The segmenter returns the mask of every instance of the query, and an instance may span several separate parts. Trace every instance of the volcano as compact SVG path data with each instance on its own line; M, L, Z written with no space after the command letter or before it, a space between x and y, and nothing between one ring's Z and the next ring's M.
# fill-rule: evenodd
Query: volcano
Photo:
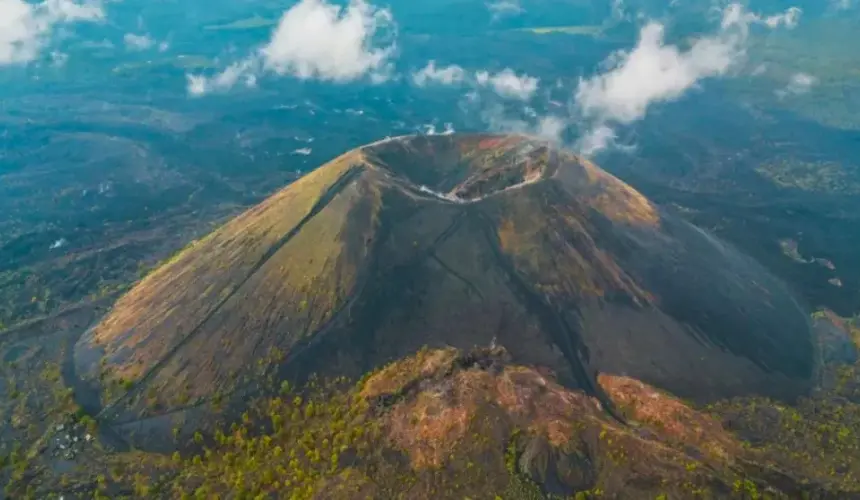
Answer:
M273 382L306 380L310 375L355 377L426 347L502 345L517 363L550 369L564 386L581 390L613 408L597 380L600 374L629 377L699 403L752 393L789 401L809 391L818 367L808 316L787 288L751 258L665 209L656 206L631 187L584 159L529 136L457 135L389 138L352 150L317 169L188 247L140 281L75 345L74 368L100 421L118 433L150 444L221 414Z

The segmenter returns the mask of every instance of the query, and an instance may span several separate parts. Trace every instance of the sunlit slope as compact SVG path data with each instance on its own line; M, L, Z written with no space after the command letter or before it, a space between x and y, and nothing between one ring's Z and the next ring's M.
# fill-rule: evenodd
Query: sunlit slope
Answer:
M356 278L356 268L365 256L360 250L373 229L373 193L362 191L365 183L355 182L364 172L360 153L342 157L292 185L190 247L151 274L117 303L109 315L84 339L78 349L80 359L90 347L104 352L99 374L89 369L90 376L98 375L103 385L103 401L110 404L114 398L132 399L127 393L139 394L145 386L144 403L154 407L168 407L212 394L213 386L228 391L232 381L276 347L287 349L326 322L351 294Z
M573 155L527 137L456 135L396 138L366 146L330 162L193 245L137 285L76 347L77 372L100 393L101 420L118 425L157 420L160 424L136 431L156 435L183 424L188 409L197 421L240 407L248 394L314 373L356 376L426 345L468 347L496 342L507 347L517 362L550 367L565 385L582 388L612 406L595 378L601 373L631 376L686 397L704 400L747 393L790 398L807 390L815 371L815 356L806 315L783 285L748 258L704 232L661 210L621 181Z

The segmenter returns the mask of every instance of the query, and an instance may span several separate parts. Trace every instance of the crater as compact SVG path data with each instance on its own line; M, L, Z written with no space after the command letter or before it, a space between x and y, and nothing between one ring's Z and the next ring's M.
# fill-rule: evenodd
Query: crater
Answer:
M531 184L551 176L558 167L559 157L548 143L523 136L486 137L488 136L408 136L392 138L366 146L362 151L372 162L388 171L395 177L412 188L452 202L475 202L497 193Z

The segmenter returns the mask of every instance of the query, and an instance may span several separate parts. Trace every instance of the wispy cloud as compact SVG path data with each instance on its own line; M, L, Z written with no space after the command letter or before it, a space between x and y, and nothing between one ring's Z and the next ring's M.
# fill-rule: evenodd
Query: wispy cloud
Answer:
M55 27L67 24L98 21L104 19L104 12L100 3L93 0L77 3L71 0L49 0L39 3L30 3L23 0L0 0L0 65L27 63L36 59L44 48L50 44Z
M124 35L123 41L129 50L141 51L146 50L154 46L156 42L147 34L140 35L132 33L128 33Z
M767 71L768 67L766 63L760 63L750 72L751 76L759 76L765 74Z
M229 90L236 86L240 82L249 88L255 87L257 82L257 77L251 66L254 62L246 60L231 65L221 72L211 77L207 77L200 75L187 75L187 90L190 95L195 96L201 96L213 92L220 92Z
M657 22L649 22L641 29L638 42L632 50L615 53L604 63L605 72L580 81L574 96L575 107L588 126L577 146L584 152L593 153L609 145L615 136L613 126L626 125L642 119L652 105L678 99L705 79L729 75L731 69L744 59L750 26L755 24L773 28L782 26L790 28L796 27L801 11L793 7L780 14L766 17L746 11L740 4L731 4L723 12L719 29L713 34L694 40L686 51L675 45L666 44L664 38L665 26Z
M617 135L613 129L606 125L598 125L591 129L578 140L577 145L577 150L582 154L586 156L590 156L597 152L611 147L615 142Z
M476 81L479 85L492 88L497 94L503 97L524 100L529 100L538 89L539 79L525 74L517 74L512 70L507 68L496 74L491 74L486 71L480 71L475 74Z
M617 20L622 20L627 18L624 5L623 0L612 0L611 5L611 15L612 19Z
M502 98L528 101L539 88L539 79L524 73L519 74L510 68L506 68L496 73L492 73L485 70L480 70L473 73L468 72L458 65L437 66L435 61L430 61L425 67L413 73L412 78L413 83L420 87L431 85L468 85L474 87L489 88Z
M227 90L240 81L256 81L257 75L266 72L278 75L287 75L302 79L312 79L342 83L369 77L372 82L383 82L390 76L391 62L395 54L395 23L390 10L376 7L361 0L353 0L345 7L328 3L324 0L303 0L283 13L268 42L244 60L226 69L223 73L210 77L189 74L189 82L194 82L193 88L205 92L212 90Z
M518 0L497 0L499 1L491 2L486 4L488 9L492 15L492 20L496 21L506 17L511 17L516 16L524 12L524 8L520 4Z
M488 100L476 92L470 92L460 104L462 112L471 118L480 120L486 128L498 132L524 134L540 138L551 142L562 143L562 133L569 127L569 121L567 117L558 115L541 115L528 106L510 106L493 99Z
M813 76L805 73L794 73L785 88L777 90L776 95L781 98L791 95L798 95L806 93L817 83L817 79Z
M419 129L420 133L427 135L451 135L455 133L455 129L452 123L444 123L442 131L439 131L435 123L422 125Z
M768 27L773 28L784 26L789 29L793 29L798 25L802 10L797 7L789 7L784 13L767 17L763 21Z
M461 67L457 65L452 65L437 67L435 61L430 60L425 67L417 71L412 74L412 80L417 86L422 87L431 84L452 85L464 82L467 76L465 70Z
M723 12L722 23L722 28L736 27L747 28L751 25L756 24L764 25L770 28L775 28L783 26L789 29L794 29L798 24L803 11L797 7L790 7L781 13L769 16L764 16L747 11L741 4L733 3L728 6Z

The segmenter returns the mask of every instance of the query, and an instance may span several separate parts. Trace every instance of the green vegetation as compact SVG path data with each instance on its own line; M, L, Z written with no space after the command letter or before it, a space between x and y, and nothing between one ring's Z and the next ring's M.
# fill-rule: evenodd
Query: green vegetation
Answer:
M722 429L709 427L708 418L675 399L623 378L607 388L626 405L626 426L614 421L589 399L563 389L531 369L507 364L504 350L478 350L467 353L422 349L418 354L370 373L354 384L342 378L325 381L314 378L298 389L287 383L272 384L270 396L258 398L230 424L214 430L198 430L177 442L178 450L164 455L135 452L112 454L93 450L77 470L59 476L44 468L37 454L25 459L25 450L17 447L0 455L0 468L11 477L6 494L18 498L55 498L62 492L83 492L94 498L148 497L269 499L457 498L516 500L545 500L615 498L714 498L730 492L750 498L805 498L805 481L838 492L859 492L857 468L860 447L854 431L860 418L857 407L809 400L794 409L764 400L735 400L707 408L741 433L756 429L758 445L727 442ZM770 484L769 468L790 472L792 479ZM860 395L857 388L846 382L837 389L844 398ZM568 492L547 491L552 481L561 481ZM684 422L691 434L674 434L678 422ZM42 371L45 379L53 379L55 368L47 365ZM84 415L79 422L94 430L95 422ZM647 483L630 480L643 475L651 478ZM859 387L855 373L844 375ZM628 392L635 387L646 389L645 393Z
M515 429L510 438L504 455L505 463L505 468L509 476L510 480L509 484L502 495L496 497L508 500L542 500L546 498L539 485L526 476L521 473L518 461L522 455L522 434L519 429ZM553 500L560 497L553 495L549 498Z
M788 407L765 399L748 398L717 404L711 410L730 424L732 429L749 439L748 449L796 476L808 478L816 482L825 484L834 491L860 492L860 409L860 405L832 396L803 399L797 407Z
M780 469L809 482L823 485L832 491L856 494L860 491L860 360L854 364L827 366L821 376L824 388L790 406L764 398L740 398L711 405L706 409L720 418L725 426L744 438L744 446L762 461L777 465ZM860 349L860 329L857 318L839 318L829 312L820 311L813 315L815 319L841 322L841 328ZM749 488L747 484L740 484L741 489Z
M795 160L779 160L759 165L755 170L776 185L782 188L790 188L819 193L838 194L860 194L860 173L833 162L806 162Z
M23 354L18 361L3 363L0 367L0 379L5 385L6 397L0 400L0 420L3 424L0 428L0 482L4 483L4 493L7 498L23 497L36 498L32 477L43 469L42 454L47 454L49 439L57 425L69 425L79 423L91 432L95 431L95 422L82 413L75 401L73 391L62 382L60 364L45 359L52 357L62 358L64 350L60 348L55 352L50 352L48 347L31 350Z
M330 384L311 383L304 396L290 393L269 400L242 416L242 423L215 433L212 442L199 453L183 458L181 475L162 488L168 488L175 497L193 496L197 497L232 492L239 498L257 498L261 494L267 497L300 499L311 498L330 481L345 480L350 468L340 463L347 455L351 461L365 459L375 453L371 444L379 438L379 424L367 417L367 402L350 392L338 388L343 380ZM192 442L201 446L204 441L202 434L196 432Z
M139 261L120 252L107 251L102 255L90 254L67 260L62 259L0 272L0 332L6 329L34 324L41 320L48 320L66 315L72 318L88 316L93 305L101 301L106 301L127 290L134 281L134 270L140 266ZM79 318L82 323L89 321ZM103 259L104 264L100 263L99 258Z

